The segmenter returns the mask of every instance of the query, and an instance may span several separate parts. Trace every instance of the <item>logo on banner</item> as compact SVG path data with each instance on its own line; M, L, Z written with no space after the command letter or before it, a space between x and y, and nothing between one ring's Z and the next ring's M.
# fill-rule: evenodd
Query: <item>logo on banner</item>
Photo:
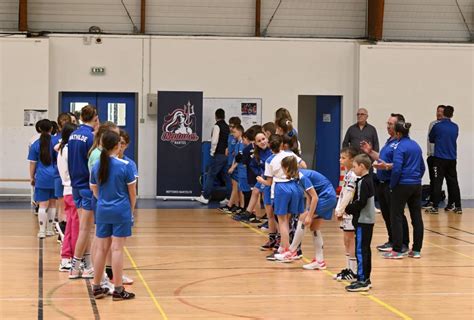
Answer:
M181 108L177 108L164 117L164 122L162 128L163 131L161 136L161 140L170 142L174 146L180 148L184 147L192 142L198 141L199 137L196 133L196 119L194 111L194 106L189 102Z

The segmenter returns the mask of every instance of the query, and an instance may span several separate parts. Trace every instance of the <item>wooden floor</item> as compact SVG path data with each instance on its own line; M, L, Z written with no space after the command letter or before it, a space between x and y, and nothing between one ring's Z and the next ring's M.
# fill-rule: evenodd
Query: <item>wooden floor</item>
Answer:
M140 209L138 214L133 237L128 240L125 262L127 276L135 278L135 284L129 288L138 295L134 301L113 302L110 298L94 301L88 291L88 283L83 280L68 280L67 273L58 272L59 246L53 237L40 241L36 238L36 217L26 210L0 210L0 319L235 319L473 319L474 285L474 209L466 209L463 215L442 213L438 216L423 215L426 227L422 259L384 260L373 250L372 290L370 294L346 293L343 284L332 279L332 274L345 266L341 232L334 221L325 224L323 230L327 271L308 271L301 268L303 261L286 264L265 261L265 254L257 249L265 240L264 233L250 226L246 226L215 210ZM386 236L381 216L377 214L377 223L374 231L373 246L385 242ZM312 241L307 234L303 249L307 258L313 258Z

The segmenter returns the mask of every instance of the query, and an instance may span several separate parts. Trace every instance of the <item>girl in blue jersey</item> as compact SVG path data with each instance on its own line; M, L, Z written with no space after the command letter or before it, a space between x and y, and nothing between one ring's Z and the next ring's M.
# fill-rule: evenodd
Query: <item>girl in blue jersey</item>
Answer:
M226 150L227 160L227 174L229 174L231 182L231 187L230 197L228 201L223 201L224 206L219 208L220 211L228 214L232 213L239 208L239 199L238 184L237 173L234 168L231 173L230 169L233 165L236 153L235 152L237 144L239 139L235 137L235 133L236 129L241 127L241 119L238 117L231 117L229 120L229 127L230 133L228 139L228 146ZM243 132L243 127L240 131L240 136Z
M321 230L321 226L324 220L331 220L333 211L337 204L336 193L332 184L328 179L317 171L305 169L300 169L300 183L303 187L307 196L307 204L306 202L307 213L304 218L304 225L309 226L313 234L313 241L315 249L315 256L311 263L304 265L303 268L309 270L321 269L320 270L326 269L326 264L324 259L323 246L323 238ZM301 224L299 221L295 234L294 241L302 241L304 232ZM297 242L296 244L291 246L297 247Z
M403 218L405 207L407 205L409 210L413 229L413 246L408 256L414 258L420 258L424 232L424 228L421 213L421 185L422 179L425 169L421 148L414 140L410 139L409 134L411 124L403 121L398 121L395 126L396 137L399 139L398 144L393 153L393 163L391 166L390 188L391 192L391 224L393 240L392 251L383 255L388 259L402 259L404 255L402 251L403 235Z
M53 226L54 218L56 214L56 198L54 194L54 180L57 172L56 159L51 139L52 125L49 120L44 120L38 125L41 132L39 139L32 144L29 150L28 159L30 162L30 184L35 187L34 194L34 201L39 204L38 216L39 226L38 238L43 238L54 235Z
M68 168L71 180L72 192L80 221L80 227L71 269L69 276L70 279L85 278L92 278L94 275L90 252L91 244L90 237L90 233L93 227L94 221L92 202L92 192L90 189L89 184L88 153L93 144L94 136L94 132L99 123L97 112L94 106L88 105L81 109L81 117L82 125L70 135L68 145Z
M96 299L102 298L108 294L108 288L100 287L107 254L110 247L112 251L112 265L115 289L112 296L114 301L132 299L136 296L124 290L122 281L123 267L123 249L126 238L131 236L133 220L132 216L136 201L136 178L132 168L127 161L117 158L120 151L120 137L116 132L108 131L103 134L100 162L95 165L91 173L90 187L98 200L96 214L96 234L97 240L94 261L96 270L93 283L93 294Z

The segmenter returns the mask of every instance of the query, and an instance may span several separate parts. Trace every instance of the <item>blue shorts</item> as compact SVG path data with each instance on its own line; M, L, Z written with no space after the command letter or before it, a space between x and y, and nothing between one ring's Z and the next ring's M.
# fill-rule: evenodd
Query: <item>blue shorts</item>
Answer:
M333 199L332 197L329 199L324 199L320 198L318 202L315 214L315 217L318 218L326 220L331 220L332 218L333 211L337 204L337 201L335 197Z
M264 205L272 205L271 192L271 186L264 186L263 193L263 201Z
M93 211L92 200L93 195L91 190L89 189L82 189L72 188L72 193L75 205L77 209L78 209L82 208L86 210Z
M114 224L102 223L97 223L96 226L96 236L99 238L107 238L112 236L117 237L130 237L132 233L132 222L129 222L125 223L118 223Z
M234 171L231 175L230 174L231 179L237 182L238 182L238 176L235 170Z
M34 201L37 202L43 202L48 201L51 199L56 199L54 189L50 189L34 187Z
M277 215L293 214L297 215L302 214L305 210L305 202L303 190L298 185L295 181L291 181L287 182L279 182L275 184L274 197L274 213Z
M54 185L55 189L54 187L55 196L58 198L62 198L63 196L63 191L64 189L61 178L55 178Z
M239 191L246 192L250 192L251 190L250 186L249 185L246 177L239 176L238 179L238 187Z

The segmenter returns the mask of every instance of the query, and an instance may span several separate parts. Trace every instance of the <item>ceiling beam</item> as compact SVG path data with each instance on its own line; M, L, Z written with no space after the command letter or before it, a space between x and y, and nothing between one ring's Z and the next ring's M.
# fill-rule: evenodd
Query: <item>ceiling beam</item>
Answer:
M28 31L27 14L27 0L19 0L19 9L18 30L21 31Z
M368 38L370 40L377 41L382 40L383 36L383 32L384 10L384 0L368 0L368 16L367 14Z
M145 34L146 15L146 0L141 0L141 13L140 28L140 32L141 34Z
M256 37L260 37L261 35L261 0L256 0L256 7L255 26L255 35Z

